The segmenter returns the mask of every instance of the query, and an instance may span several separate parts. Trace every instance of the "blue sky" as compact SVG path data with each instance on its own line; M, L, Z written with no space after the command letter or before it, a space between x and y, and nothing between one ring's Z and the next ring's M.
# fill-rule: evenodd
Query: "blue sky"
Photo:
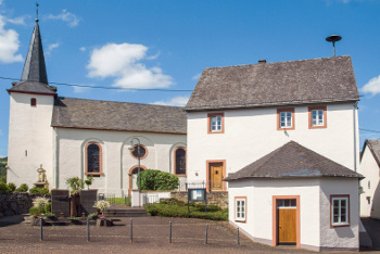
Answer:
M332 46L323 40L326 36L335 33L342 34L343 40L337 44L337 55L351 55L361 96L360 109L360 128L379 131L375 132L361 131L361 140L368 138L380 138L380 29L380 0L333 0L275 1L197 0L187 1L167 0L163 1L151 0L120 1L68 0L54 1L40 0L40 24L47 65L49 81L101 86L118 87L193 89L201 72L205 67L256 63L258 59L266 59L271 62L327 57L332 55ZM0 0L0 77L19 78L34 24L35 10L35 1L15 0ZM86 89L58 86L59 96L178 105L185 104L190 92L168 92ZM10 81L0 79L0 156L7 155L9 96L5 90L10 87Z

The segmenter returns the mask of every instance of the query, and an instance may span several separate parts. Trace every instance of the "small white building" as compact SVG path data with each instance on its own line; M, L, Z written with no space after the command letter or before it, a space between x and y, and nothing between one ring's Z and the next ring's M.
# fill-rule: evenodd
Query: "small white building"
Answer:
M240 228L248 237L257 242L274 246L281 244L293 244L300 248L308 249L316 251L327 250L359 250L359 179L363 177L350 169L296 143L292 141L279 148L228 176L227 180L229 184L229 220L231 224Z
M360 208L360 215L363 217L371 217L375 218L380 219L380 158L380 140L366 140L363 147L360 160L360 173L366 178L361 181Z
M66 178L77 176L83 179L87 176L93 176L95 180L92 187L106 194L129 195L132 189L136 189L136 175L138 171L138 157L140 157L140 171L148 169L158 169L178 175L183 184L186 180L186 114L183 108L134 103L101 101L82 99L65 98L58 96L56 88L49 85L47 75L38 21L37 20L32 36L22 75L21 82L15 83L8 91L10 98L9 136L8 147L8 164L7 181L19 185L26 182L31 188L37 180L38 175L36 171L41 165L46 171L46 175L49 188L66 188ZM136 153L139 140L140 144L140 156ZM129 150L134 147L134 151Z

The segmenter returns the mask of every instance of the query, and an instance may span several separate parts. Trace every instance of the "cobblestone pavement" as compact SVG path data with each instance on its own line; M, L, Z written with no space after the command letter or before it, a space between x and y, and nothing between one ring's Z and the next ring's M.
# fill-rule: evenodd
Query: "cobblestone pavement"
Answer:
M252 242L242 236L240 246L237 245L237 232L233 229L225 222L216 222L204 220L177 218L143 217L143 218L133 218L133 243L130 242L129 233L129 219L125 218L118 222L118 226L110 227L101 227L91 226L91 242L86 241L86 226L52 226L44 228L44 241L39 241L39 227L33 227L24 223L9 225L0 227L0 253L86 253L90 254L101 253L204 253L312 253L302 250L295 250L291 248L280 247L274 248ZM173 222L173 242L169 244L169 221ZM208 238L208 245L204 244L205 228L206 223L209 225Z

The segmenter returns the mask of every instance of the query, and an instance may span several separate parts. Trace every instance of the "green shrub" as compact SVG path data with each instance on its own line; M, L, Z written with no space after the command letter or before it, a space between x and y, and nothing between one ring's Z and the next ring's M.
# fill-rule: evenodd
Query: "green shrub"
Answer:
M20 185L16 190L16 192L27 192L29 189L28 185L24 183Z
M145 170L140 173L141 189L142 190L173 190L178 188L179 184L179 180L177 176L170 173L164 172L163 172L159 170L148 169L150 170Z
M186 204L185 202L178 200L174 198L170 198L168 199L161 199L160 202L162 204L177 205L178 205L182 206Z
M14 192L16 189L16 185L15 184L11 182L12 183L8 183L9 190L12 192Z
M32 187L29 191L30 194L38 195L40 196L44 196L49 195L49 190L46 188L36 187Z
M190 214L188 210L187 204L181 204L183 205L175 204L155 203L157 204L149 204L145 206L146 211L152 216L176 217L195 218L207 219L212 220L228 220L228 209L222 209L216 206L212 205L206 212L200 209L204 209L204 207L194 205L190 205Z
M0 192L10 192L11 191L9 187L6 183L1 181L0 184Z
M40 215L48 216L48 217L53 215L51 212L51 204L49 200L49 199L42 197L36 197L33 201L33 205L29 210L30 215L35 216L42 216Z

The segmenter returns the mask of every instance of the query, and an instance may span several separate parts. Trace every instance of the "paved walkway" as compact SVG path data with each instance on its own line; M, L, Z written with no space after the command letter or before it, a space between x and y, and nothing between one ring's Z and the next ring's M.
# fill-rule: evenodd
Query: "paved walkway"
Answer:
M229 253L311 253L303 250L297 250L282 247L274 248L252 242L244 237L241 238L241 245L238 246L236 240L236 230L231 229L226 222L217 222L195 219L150 217L133 218L133 243L130 242L129 233L129 219L124 218L119 222L119 226L109 227L101 227L91 226L91 242L86 241L86 226L62 226L46 227L44 231L44 242L39 242L39 228L22 223L0 227L0 253L117 253L204 253L218 253L218 254ZM170 244L168 239L169 231L169 221L173 222L173 243ZM209 238L207 246L204 243L204 235L206 222L209 226Z

